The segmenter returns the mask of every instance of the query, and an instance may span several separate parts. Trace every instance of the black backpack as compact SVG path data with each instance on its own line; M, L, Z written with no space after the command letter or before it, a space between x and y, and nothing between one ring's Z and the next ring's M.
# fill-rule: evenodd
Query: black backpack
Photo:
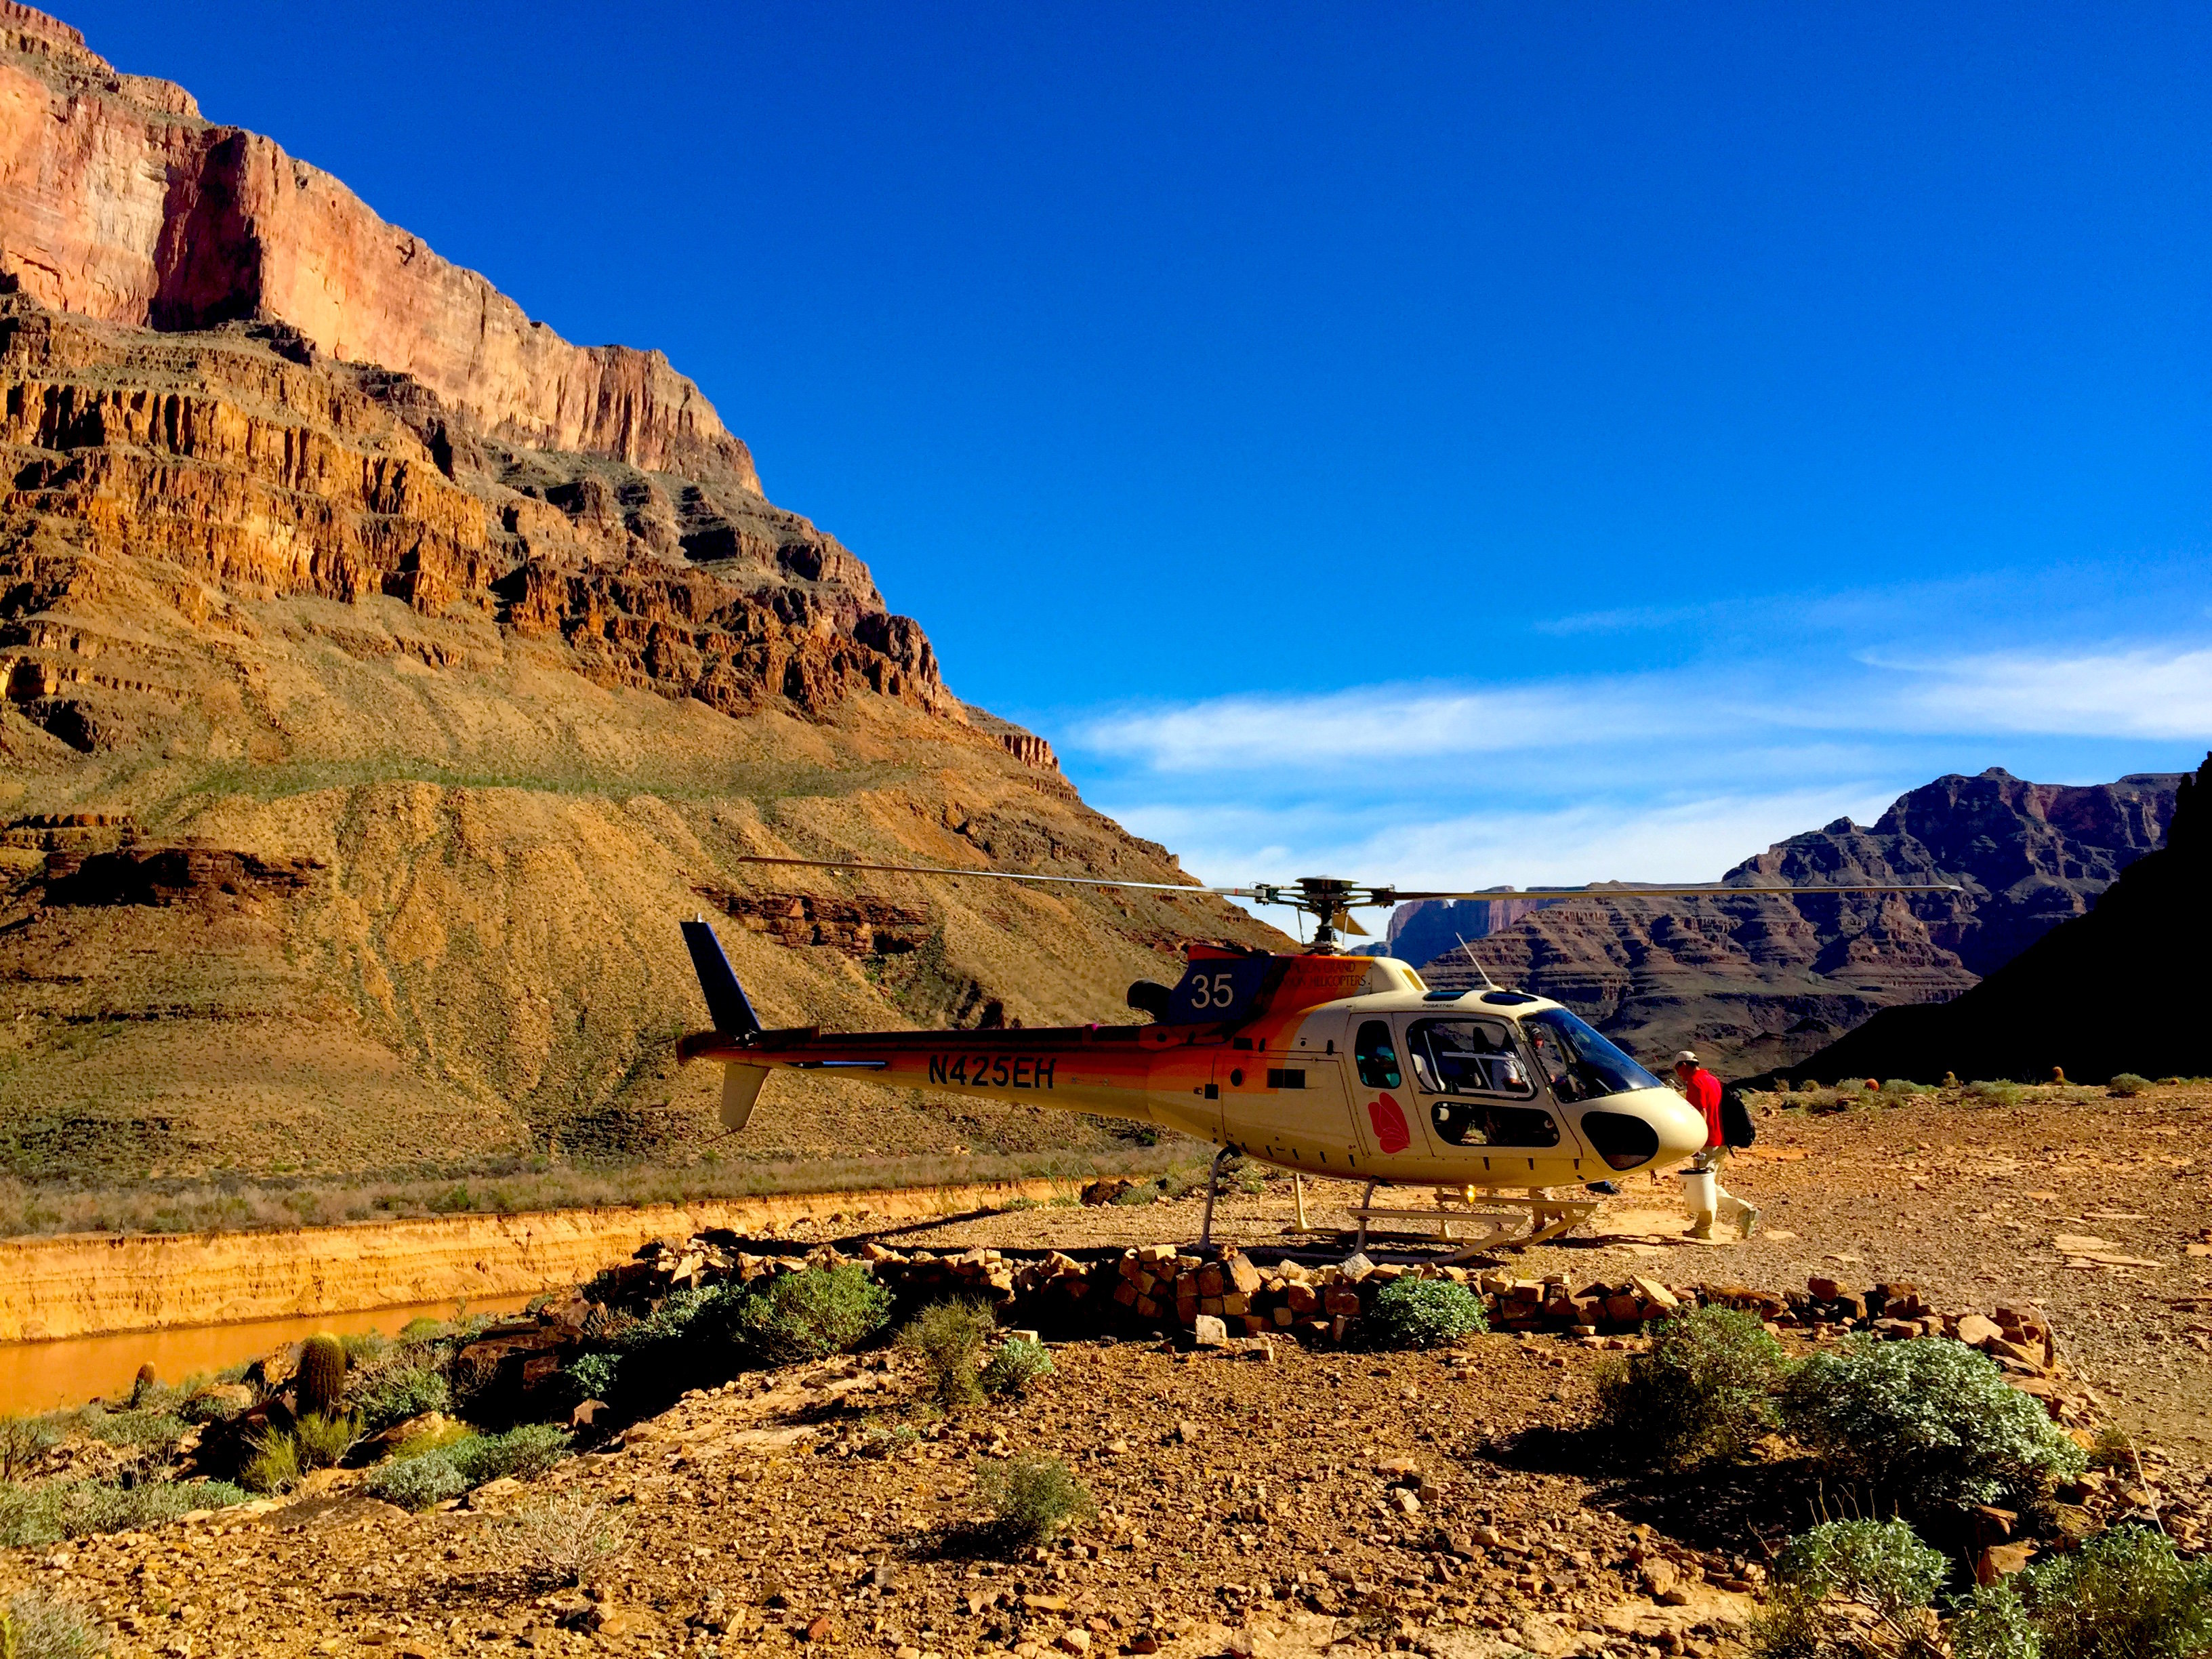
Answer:
M1756 1130L1750 1114L1739 1091L1732 1086L1723 1090L1720 1108L1720 1115L1724 1145L1731 1148L1748 1148L1755 1140Z

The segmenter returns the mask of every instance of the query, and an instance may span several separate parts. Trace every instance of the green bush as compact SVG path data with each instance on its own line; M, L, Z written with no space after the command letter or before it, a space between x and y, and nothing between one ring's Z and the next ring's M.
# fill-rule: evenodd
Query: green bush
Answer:
M1598 1376L1599 1414L1618 1453L1633 1461L1655 1464L1738 1455L1775 1425L1774 1393L1789 1373L1786 1352L1754 1316L1733 1310L1703 1306L1653 1323L1650 1347L1601 1370Z
M983 1397L976 1363L983 1345L996 1326L990 1310L975 1301L951 1299L937 1302L921 1310L900 1333L899 1346L922 1356L936 1403L948 1413L978 1404Z
M384 1366L367 1376L353 1395L367 1433L378 1433L398 1424L427 1413L449 1412L452 1407L451 1392L444 1374L429 1365L404 1363Z
M0 1417L0 1482L15 1480L44 1458L45 1454L58 1443L59 1436L53 1425L42 1418Z
M978 1494L993 1517L989 1530L1003 1545L1012 1547L1032 1547L1045 1543L1071 1523L1095 1513L1095 1504L1087 1492L1060 1460L1042 1454L1021 1454L1003 1462L987 1460L978 1466L975 1478Z
M2036 1400L2008 1386L1999 1368L1984 1354L1945 1338L1887 1342L1861 1339L1837 1352L1815 1354L1797 1369L1783 1396L1783 1422L1792 1435L1826 1457L1838 1474L1903 1505L1907 1514L1929 1520L1984 1503L2020 1509L2040 1504L2055 1481L2077 1477L2087 1466L2083 1449L2056 1426Z
M2110 1095L2120 1097L2133 1097L2142 1094L2153 1086L2148 1079L2132 1073L2121 1073L2111 1078L2107 1085Z
M298 1418L292 1434L300 1467L304 1469L337 1467L362 1437L362 1419L353 1414L336 1413L328 1416L310 1413Z
M1885 1654L1936 1656L1931 1599L1946 1577L1948 1563L1942 1554L1924 1546L1903 1521L1830 1522L1790 1540L1773 1565L1770 1604L1751 1626L1747 1647L1753 1659L1844 1659L1844 1656ZM1856 1616L1835 1611L1837 1602L1857 1610Z
M669 1294L645 1316L623 1327L614 1340L622 1349L631 1352L664 1343L673 1342L723 1329L738 1293L724 1285L679 1289Z
M589 1400L609 1401L613 1397L622 1364L622 1356L613 1353L596 1352L581 1355L562 1368L558 1379L562 1394L576 1404Z
M1448 1279L1405 1276L1386 1282L1376 1293L1361 1322L1366 1342L1374 1346L1390 1349L1427 1348L1454 1341L1488 1329L1481 1303L1467 1287Z
M2017 1106L2023 1097L2021 1086L2009 1080L1978 1080L1968 1085L1966 1092L1968 1097L1981 1103L2005 1107Z
M984 1391L993 1395L1018 1395L1025 1392L1030 1383L1053 1369L1049 1355L1042 1342L1028 1338L1009 1339L984 1368L979 1381Z
M58 1415L58 1425L106 1443L131 1447L165 1444L180 1438L189 1426L182 1418L169 1411L158 1409L109 1411L94 1404Z
M408 1321L398 1334L398 1340L403 1343L419 1343L429 1341L446 1334L448 1328L444 1322L425 1316L420 1316Z
M217 1509L248 1501L249 1493L230 1482L198 1480L173 1482L147 1482L127 1487L105 1481L88 1480L0 1486L0 1548L46 1546L67 1538L127 1530L147 1530L191 1510Z
M1997 1587L1981 1589L1962 1608L1950 1632L1957 1659L2183 1659L2212 1651L2212 1559L2180 1558L2166 1536L2147 1528L2125 1525L2091 1540L2075 1553L2046 1558Z
M467 1492L470 1485L445 1451L434 1450L390 1461L372 1470L362 1488L374 1497L410 1510L422 1511Z
M252 1439L239 1472L240 1482L251 1492L265 1495L285 1493L298 1483L303 1473L299 1445L291 1435L272 1428L264 1430Z
M95 1659L111 1650L106 1633L79 1608L33 1590L16 1595L0 1613L0 1654L6 1659Z
M497 1435L469 1437L445 1447L441 1454L449 1460L471 1487L507 1476L527 1480L546 1473L569 1454L572 1441L565 1431L549 1425L526 1425Z
M778 1365L817 1359L855 1347L877 1334L889 1320L892 1296L857 1265L848 1263L831 1268L810 1267L797 1273L775 1274L763 1286L754 1286L737 1304L731 1316L732 1335L752 1364Z

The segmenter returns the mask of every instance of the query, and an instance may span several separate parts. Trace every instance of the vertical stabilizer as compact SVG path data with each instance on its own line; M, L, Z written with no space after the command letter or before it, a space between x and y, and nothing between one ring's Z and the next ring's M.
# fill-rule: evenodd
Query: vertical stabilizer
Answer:
M710 925L700 916L680 925L717 1035L731 1036L750 1035L763 1028L730 965Z

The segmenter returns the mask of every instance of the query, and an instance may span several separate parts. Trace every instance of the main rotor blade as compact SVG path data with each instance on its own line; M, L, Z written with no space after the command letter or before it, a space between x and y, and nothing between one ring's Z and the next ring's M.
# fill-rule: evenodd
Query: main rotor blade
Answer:
M1675 886L1546 888L1458 891L1419 891L1390 889L1390 903L1430 900L1518 899L1556 900L1578 896L1618 898L1669 896L1729 896L1768 895L1785 896L1888 893L1960 893L1966 890L1956 884L1891 884L1839 885L1750 886L1708 884Z
M914 866L847 860L824 860L764 855L736 855L737 862L855 871L921 874L947 877L1004 879L1015 881L1141 889L1194 895L1238 893L1241 890L1210 888L1184 884L1001 872L984 869Z

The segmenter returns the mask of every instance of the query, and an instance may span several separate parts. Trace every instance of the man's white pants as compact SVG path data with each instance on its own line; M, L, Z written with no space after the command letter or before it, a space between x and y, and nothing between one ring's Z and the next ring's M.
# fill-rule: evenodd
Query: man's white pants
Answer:
M1692 1217L1693 1225L1698 1231L1709 1231L1715 1223L1734 1224L1751 1206L1726 1191L1718 1182L1717 1172L1727 1158L1729 1149L1724 1146L1705 1150L1692 1159L1687 1167L1692 1170L1714 1173L1714 1210L1693 1212Z

